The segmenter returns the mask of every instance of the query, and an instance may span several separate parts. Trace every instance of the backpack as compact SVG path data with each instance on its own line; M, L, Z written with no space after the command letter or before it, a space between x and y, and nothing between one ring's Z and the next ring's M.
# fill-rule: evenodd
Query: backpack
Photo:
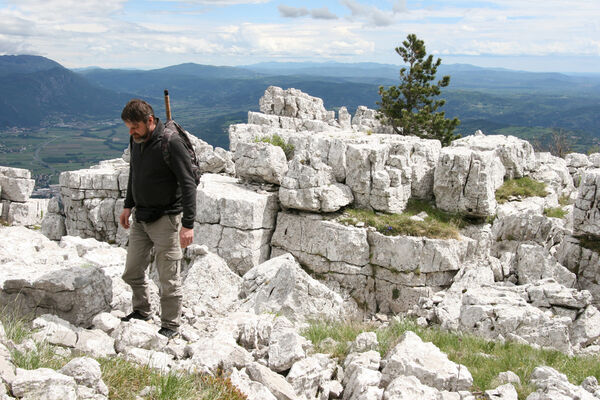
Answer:
M168 142L173 134L179 134L190 157L192 168L192 172L196 185L199 184L202 173L195 151L186 131L177 123L173 120L169 120L165 123L165 127L161 141L161 148L164 160L169 167L171 167L170 158L170 154L168 148Z

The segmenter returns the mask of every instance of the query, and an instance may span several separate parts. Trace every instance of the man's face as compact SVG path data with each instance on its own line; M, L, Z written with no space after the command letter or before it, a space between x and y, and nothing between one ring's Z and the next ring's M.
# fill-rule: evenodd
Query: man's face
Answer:
M150 134L153 130L152 126L153 118L151 115L148 120L148 121L144 122L140 121L141 122L126 121L124 122L128 129L129 129L129 133L135 143L141 143L148 140Z

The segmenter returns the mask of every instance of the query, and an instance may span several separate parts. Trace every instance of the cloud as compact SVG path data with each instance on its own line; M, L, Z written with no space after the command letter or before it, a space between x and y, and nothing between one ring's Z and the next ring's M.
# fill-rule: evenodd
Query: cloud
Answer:
M326 7L321 7L323 8L314 9L310 11L312 17L316 19L338 19L338 16L333 13Z
M281 16L287 18L296 18L306 16L310 13L309 12L305 7L299 8L293 7L281 4L278 7Z
M326 6L321 8L308 10L307 8L303 7L293 7L281 4L282 5L277 6L281 16L287 18L297 18L301 17L310 16L315 19L322 19L326 20L337 19L337 15L333 14Z
M179 0L152 0L155 1L165 1L181 3L193 4L204 5L227 6L237 5L244 4L256 4L267 3L272 0L187 0L183 1Z
M370 6L362 4L355 0L341 0L341 3L350 9L352 17L362 20L366 20L371 25L379 27L383 27L391 25L395 22L393 12L386 12L374 6ZM396 9L397 4L395 6Z
M393 12L396 13L404 13L408 11L406 3L406 0L397 0L393 7Z

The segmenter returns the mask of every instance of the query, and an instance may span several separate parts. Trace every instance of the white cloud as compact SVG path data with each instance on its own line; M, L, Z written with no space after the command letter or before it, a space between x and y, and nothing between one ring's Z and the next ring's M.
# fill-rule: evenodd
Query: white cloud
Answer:
M374 26L383 27L391 25L395 22L393 12L386 12L374 6L365 5L355 0L341 0L341 3L350 9L352 17L362 20L366 20L369 24Z
M281 16L287 18L297 18L301 17L310 16L315 19L322 19L329 20L339 18L335 14L330 11L327 7L323 7L309 10L304 7L293 7L281 4L282 5L277 6Z
M280 4L278 7L281 16L287 18L294 18L306 16L310 13L309 12L306 8L302 7L298 8Z
M333 13L326 7L321 7L323 8L313 9L310 12L312 17L316 19L336 19L339 17Z

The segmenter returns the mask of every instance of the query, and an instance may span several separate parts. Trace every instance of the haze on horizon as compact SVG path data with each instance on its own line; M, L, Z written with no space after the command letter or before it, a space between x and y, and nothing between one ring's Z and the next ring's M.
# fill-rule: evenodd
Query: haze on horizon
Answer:
M545 72L600 73L600 0L451 0L101 0L0 0L0 55L25 54L41 55L56 61L68 68L86 67L151 69L189 62L214 65L246 65L261 62L373 62L399 65L402 61L394 51L410 32L424 40L429 53L442 58L444 64L465 63L481 66Z

